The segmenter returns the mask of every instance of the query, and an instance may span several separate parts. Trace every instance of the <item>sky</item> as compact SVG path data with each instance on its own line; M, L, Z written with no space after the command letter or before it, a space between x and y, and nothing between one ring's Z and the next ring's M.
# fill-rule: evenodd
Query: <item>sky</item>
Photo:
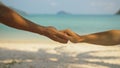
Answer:
M18 9L22 10L28 13L29 14L55 14L60 11L64 11L72 14L113 14L117 12L119 9L120 11L120 0L1 0L3 3L9 6L11 6Z

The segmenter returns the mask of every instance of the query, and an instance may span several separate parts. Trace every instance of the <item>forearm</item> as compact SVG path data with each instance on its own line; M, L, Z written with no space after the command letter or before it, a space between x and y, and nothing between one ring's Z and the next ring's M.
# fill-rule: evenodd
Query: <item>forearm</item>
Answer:
M45 27L34 23L22 17L14 11L7 7L2 5L0 5L0 15L1 13L0 18L0 22L8 26L23 30L32 32L42 34L44 33Z
M25 21L19 21L19 20L15 22L11 21L7 21L3 22L2 23L10 27L18 29L27 31L35 33L42 34L44 33L46 27L39 25L36 24L28 20L24 19L23 20Z
M0 22L8 26L18 29L27 31L39 34L43 35L50 38L51 39L55 41L57 41L63 43L67 43L68 39L69 39L68 36L65 36L67 35L59 31L53 27L47 27L36 24L24 18L17 13L11 9L3 5L0 5Z

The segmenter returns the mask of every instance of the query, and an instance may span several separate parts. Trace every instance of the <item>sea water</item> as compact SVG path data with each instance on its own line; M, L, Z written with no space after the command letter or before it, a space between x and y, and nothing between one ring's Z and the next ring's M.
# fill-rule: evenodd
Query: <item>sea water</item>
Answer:
M116 30L116 29L120 30L120 15L26 15L28 16L23 16L26 18L40 25L45 26L51 26L55 27L59 30L70 29L75 32L79 34L79 35L83 35L99 32L110 30ZM4 25L0 24L0 41L1 41L5 40L3 41L18 40L35 40L33 41L40 40L42 37L42 39L45 38L41 36L33 33L28 32L15 29L8 27Z

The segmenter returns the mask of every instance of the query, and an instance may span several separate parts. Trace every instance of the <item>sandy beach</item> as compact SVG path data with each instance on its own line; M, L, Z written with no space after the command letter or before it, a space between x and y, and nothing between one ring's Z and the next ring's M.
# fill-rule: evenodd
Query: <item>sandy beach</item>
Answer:
M0 68L120 68L120 45L112 46L103 46L90 44L84 43L80 43L74 44L69 42L68 44L62 44L54 42L50 43L9 43L3 42L1 43L0 44Z

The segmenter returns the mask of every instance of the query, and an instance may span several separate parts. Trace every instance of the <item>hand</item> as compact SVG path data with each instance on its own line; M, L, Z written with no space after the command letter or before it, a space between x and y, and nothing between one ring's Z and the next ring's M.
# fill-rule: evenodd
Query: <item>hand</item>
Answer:
M72 31L68 29L64 30L62 30L60 31L67 35L70 41L74 43L76 43L84 41L84 38L81 36Z
M69 36L68 36L63 32L57 30L56 28L52 27L45 27L45 31L43 35L44 35L55 41L62 43L67 43L69 39Z

